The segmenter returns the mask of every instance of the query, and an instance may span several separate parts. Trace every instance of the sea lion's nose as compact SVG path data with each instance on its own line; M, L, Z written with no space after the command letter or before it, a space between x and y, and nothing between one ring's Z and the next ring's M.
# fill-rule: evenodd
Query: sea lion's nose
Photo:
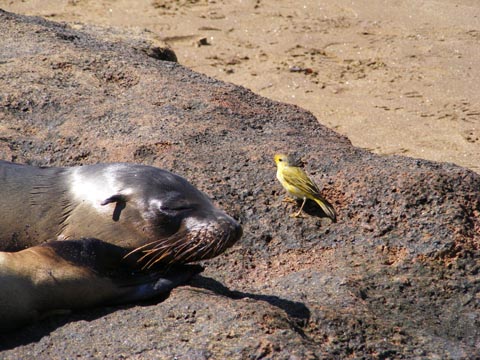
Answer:
M243 230L242 227L237 221L230 217L228 217L229 219L227 241L229 245L227 246L231 246L239 240L243 234Z
M235 220L233 229L232 238L233 238L235 242L239 240L243 234L243 229L241 225L237 222Z

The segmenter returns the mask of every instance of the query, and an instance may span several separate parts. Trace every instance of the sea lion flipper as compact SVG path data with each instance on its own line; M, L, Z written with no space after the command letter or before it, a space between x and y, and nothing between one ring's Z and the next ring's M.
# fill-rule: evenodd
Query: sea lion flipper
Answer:
M163 292L171 291L175 287L185 283L193 277L203 271L203 267L199 265L182 265L170 270L166 275L158 279L154 287L156 290L160 290Z
M0 252L0 332L8 330L42 318L59 309L75 309L98 305L121 296L125 293L125 289L119 287L108 275L112 268L122 260L124 251L119 251L100 241L92 239L85 240L57 241L15 252ZM111 254L107 260L107 252Z
M198 265L174 265L167 272L160 274L137 272L122 262L126 251L119 247L92 238L86 239L63 241L55 241L14 253L0 252L0 281L2 288L0 295L0 332L8 330L47 316L59 309L76 309L108 303L113 305L142 300L168 294L173 289L204 269Z
M145 276L133 276L127 284L123 279L121 286L119 283L119 288L123 290L123 295L116 298L112 304L118 304L145 300L167 295L172 290L176 287L185 283L195 275L203 271L203 267L199 265L179 265L172 268L166 273L155 277L149 276L150 280L147 280Z

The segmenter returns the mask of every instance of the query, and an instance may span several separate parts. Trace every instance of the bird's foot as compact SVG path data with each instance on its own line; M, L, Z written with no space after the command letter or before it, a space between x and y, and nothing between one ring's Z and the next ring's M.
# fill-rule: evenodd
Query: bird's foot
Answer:
M298 212L294 214L290 214L290 217L297 218L301 218L305 217L301 214L301 210L300 212Z
M297 201L296 200L290 197L285 197L282 201L282 202L289 203L295 203L296 205Z

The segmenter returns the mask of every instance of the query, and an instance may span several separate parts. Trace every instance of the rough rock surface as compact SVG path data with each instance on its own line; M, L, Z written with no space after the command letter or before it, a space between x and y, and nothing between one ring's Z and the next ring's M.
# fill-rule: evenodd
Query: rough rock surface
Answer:
M79 30L40 19L0 12L0 158L39 165L68 165L112 161L140 162L166 168L182 175L211 196L216 203L243 223L245 237L223 256L205 263L206 271L159 303L88 310L54 317L16 332L0 336L1 358L63 359L68 358L290 359L341 358L474 358L480 351L480 175L456 166L394 156L380 156L352 147L349 140L318 124L315 118L305 110L259 97L248 90L192 72L178 64L157 59L156 52L137 39L111 36L111 30L85 27ZM305 218L293 219L288 215L298 208L282 202L283 193L276 180L272 156L275 151L296 152L302 156L310 173L339 212L339 221L333 225L311 206Z

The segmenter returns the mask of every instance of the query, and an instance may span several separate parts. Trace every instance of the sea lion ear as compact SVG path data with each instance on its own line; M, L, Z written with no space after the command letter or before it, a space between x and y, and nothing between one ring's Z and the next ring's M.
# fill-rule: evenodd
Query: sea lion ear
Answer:
M117 195L113 195L104 200L100 203L102 206L105 205L112 203L124 203L127 201L127 197L125 195L119 194L115 194Z

